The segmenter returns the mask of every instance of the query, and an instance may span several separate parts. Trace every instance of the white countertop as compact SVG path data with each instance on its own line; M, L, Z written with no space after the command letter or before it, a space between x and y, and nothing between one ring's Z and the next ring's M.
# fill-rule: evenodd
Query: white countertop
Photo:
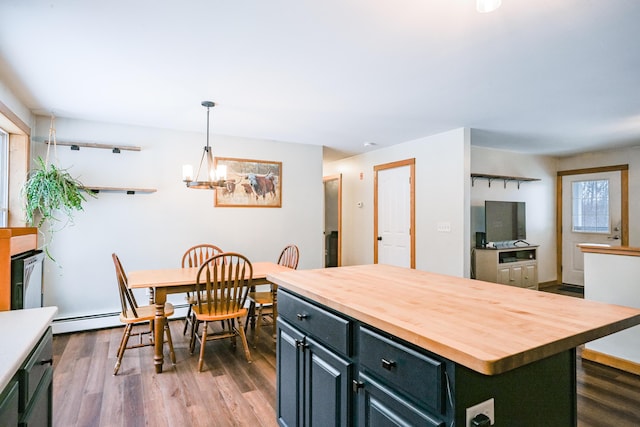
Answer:
M0 350L0 392L3 390L28 356L50 324L57 311L57 307L44 307L31 309L4 311L0 311L0 343L2 343Z

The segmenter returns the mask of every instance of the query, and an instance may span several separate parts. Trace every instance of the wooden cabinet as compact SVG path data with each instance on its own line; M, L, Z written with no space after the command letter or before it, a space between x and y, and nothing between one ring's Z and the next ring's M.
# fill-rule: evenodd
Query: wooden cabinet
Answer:
M279 315L277 337L277 370L279 374L277 380L277 416L279 424L283 426L344 426L351 425L350 401L349 397L353 362L348 358L349 347L345 346L350 335L350 322L318 307L312 305L292 295L286 293L278 295ZM326 331L321 329L330 325L337 326Z
M474 271L476 279L524 288L534 289L538 290L537 250L537 246L496 249L482 249L476 248L474 255Z
M26 252L30 250L37 249L37 228L33 227L18 227L14 228L0 228L0 311L11 310L11 257L18 254Z

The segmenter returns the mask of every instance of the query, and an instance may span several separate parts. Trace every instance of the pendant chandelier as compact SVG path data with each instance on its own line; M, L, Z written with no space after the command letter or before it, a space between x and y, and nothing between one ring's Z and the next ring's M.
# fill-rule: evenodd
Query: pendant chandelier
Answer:
M226 166L220 165L216 170L213 155L211 147L209 143L209 137L210 109L216 105L211 101L204 101L200 104L207 108L207 122L206 145L203 152L197 172L194 178L192 165L183 165L183 180L188 188L197 189L214 189L217 187L224 187L226 184ZM200 174L206 159L205 179L200 181Z

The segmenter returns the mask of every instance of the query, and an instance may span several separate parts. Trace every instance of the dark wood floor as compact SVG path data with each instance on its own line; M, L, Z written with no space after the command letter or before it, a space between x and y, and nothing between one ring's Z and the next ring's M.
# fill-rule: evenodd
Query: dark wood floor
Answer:
M123 328L116 328L54 336L54 426L64 427L79 426L276 426L275 415L275 346L269 334L271 329L265 327L257 349L252 349L252 364L247 364L240 341L234 351L228 340L207 343L203 373L197 372L197 354L189 355L187 338L182 335L183 320L175 320L170 322L177 362L173 367L165 355L165 371L156 375L153 363L153 348L149 347L126 350L118 376L112 376L115 357Z
M118 328L54 336L54 426L64 427L79 426L275 426L275 347L269 336L270 328L263 328L259 347L252 350L253 364L247 364L240 346L234 351L227 341L207 343L205 372L197 373L197 355L191 356L188 351L188 341L181 335L182 320L170 321L178 363L174 366L165 362L165 372L159 375L154 372L151 347L127 350L118 376L112 375L116 352L123 328ZM640 377L582 360L578 356L577 371L578 405L579 427L611 427L640 426Z

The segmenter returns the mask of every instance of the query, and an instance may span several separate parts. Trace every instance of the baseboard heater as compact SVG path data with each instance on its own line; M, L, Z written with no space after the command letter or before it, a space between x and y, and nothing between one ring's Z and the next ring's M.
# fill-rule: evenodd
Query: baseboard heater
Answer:
M58 334L90 330L102 329L114 327L123 326L119 319L120 312L112 312L108 313L103 313L75 316L56 318L52 320L52 329L54 334ZM185 318L189 304L174 304L174 314L170 319Z

